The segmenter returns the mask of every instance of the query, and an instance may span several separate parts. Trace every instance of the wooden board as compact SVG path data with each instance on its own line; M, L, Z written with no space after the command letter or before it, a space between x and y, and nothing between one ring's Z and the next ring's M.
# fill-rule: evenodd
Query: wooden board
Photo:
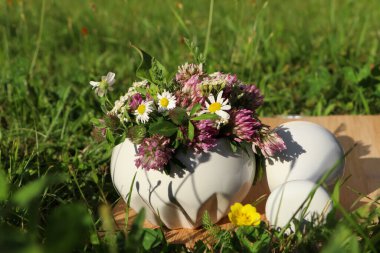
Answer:
M351 210L363 204L380 197L380 116L336 116L314 117L285 117L263 118L262 122L273 127L285 122L297 120L304 120L314 122L323 126L331 131L335 135L345 151L347 151L356 144L355 148L351 152L346 159L345 169L343 178L349 178L341 190L341 203L347 210ZM202 229L190 230L192 229L180 229L178 230L167 230L165 233L168 242L185 244L191 248L197 240L207 240L207 233ZM252 187L248 195L243 202L246 203L252 203L263 195L268 196L270 192L265 179ZM117 225L120 229L124 228L125 212L126 205L121 199L113 210L115 220ZM264 213L266 197L257 207L259 212ZM219 224L221 226L225 228L232 226L225 217ZM148 228L157 228L155 226L146 221L144 226ZM130 215L131 221L136 213L132 209Z

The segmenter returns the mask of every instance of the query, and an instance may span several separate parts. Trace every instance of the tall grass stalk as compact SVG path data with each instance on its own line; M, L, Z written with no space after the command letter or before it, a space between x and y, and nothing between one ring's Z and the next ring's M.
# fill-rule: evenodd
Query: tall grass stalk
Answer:
M29 74L29 79L30 81L33 77L33 73L34 69L38 56L40 49L43 31L44 27L45 13L45 8L46 0L42 0L41 7L41 11L40 18L39 27L36 44L32 60L30 66L28 74Z
M209 44L211 33L212 24L213 18L214 4L214 0L210 0L209 14L208 21L207 31L206 36L204 52L203 55L204 53L205 58L207 58L208 48L209 50Z

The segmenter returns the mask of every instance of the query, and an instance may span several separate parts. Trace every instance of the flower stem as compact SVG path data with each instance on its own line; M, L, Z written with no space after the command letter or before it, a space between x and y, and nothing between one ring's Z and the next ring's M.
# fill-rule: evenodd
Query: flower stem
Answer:
M206 37L205 44L204 55L205 59L207 56L209 44L210 37L212 24L213 14L214 4L214 0L211 0L210 5L209 14L208 25Z

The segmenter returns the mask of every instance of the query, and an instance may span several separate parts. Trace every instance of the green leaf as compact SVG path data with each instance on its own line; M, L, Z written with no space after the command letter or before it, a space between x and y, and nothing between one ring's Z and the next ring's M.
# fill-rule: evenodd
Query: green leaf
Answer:
M136 144L140 144L145 137L146 135L146 128L142 125L135 125L137 126L130 127L128 130L127 134L127 138L129 138L132 142Z
M161 118L159 120L150 124L149 128L149 132L152 134L158 134L169 137L176 133L178 129L178 127L174 124Z
M194 252L200 253L201 252L208 252L209 250L209 244L206 245L204 241L200 240L199 240L195 243L194 248Z
M56 175L52 175L44 176L36 180L31 182L24 186L16 192L13 196L12 200L17 204L23 207L27 207L30 202L38 197L40 197L43 191L48 187L55 184L64 182L65 181L67 177L63 174L54 174Z
M342 184L342 180L338 180L335 184L333 190L333 194L332 192L331 197L334 207L337 207L339 205L340 201L340 192Z
M255 163L253 163L253 167L254 165L256 169L256 173L255 178L253 184L254 184L262 179L265 174L265 161L266 159L261 155L256 154L255 157Z
M92 124L96 126L103 125L102 123L101 125L100 119L96 118L92 118L90 121Z
M166 83L169 76L169 73L163 65L156 59L141 49L136 46L132 45L131 45L139 54L141 58L141 62L138 68L137 67L136 76L139 78L149 80L154 83L158 84L162 84Z
M99 179L96 171L95 170L91 170L90 175L92 180L97 184L99 183Z
M160 245L163 239L163 236L160 230L149 229L145 228L144 231L143 237L142 244L145 250L149 251L154 248Z
M196 121L209 119L211 120L215 120L219 119L219 116L216 114L212 114L207 113L203 114L199 116L198 116L190 119Z
M130 232L128 234L127 240L125 246L125 252L137 252L136 248L139 248L141 244L143 238L144 232L143 224L145 217L145 209L141 209L138 213L131 226Z
M253 247L254 243L249 240L248 239L246 235L252 233L252 230L255 228L251 226L240 226L236 231L236 235L239 240L239 241L243 247L245 253L246 252L255 252L257 251L253 251Z
M136 232L140 232L138 233L142 234L142 231L138 231L143 227L143 225L145 218L145 209L141 209L138 213L131 227L131 233Z
M357 253L362 252L359 249L358 240L353 231L344 224L340 224L335 230L336 231L332 231L332 235L328 242L321 251L322 253L326 253L345 252Z
M115 139L111 130L107 128L106 131L106 138L109 144L114 145L115 143Z
M127 197L127 203L125 215L125 226L124 230L127 231L128 227L129 214L130 208L131 199L133 191L133 188L135 184L135 181L137 173L136 171L135 173L131 183L129 191Z
M1 252L12 253L46 253L38 242L36 242L37 233L32 233L29 226L28 233L18 227L10 225L5 223L7 222L3 222L0 225L1 236L0 239L0 246Z
M236 152L238 147L236 142L234 141L230 141L230 145L231 149L234 153Z
M182 141L184 138L183 133L180 128L179 130L178 128L177 132L177 136L176 139Z
M166 69L159 61L154 58L152 58L152 65L149 71L151 79L154 83L161 84L163 84L167 82L167 78L169 74L169 73Z
M154 96L158 95L156 94L159 93L159 89L158 86L153 83L150 83L149 91L150 95Z
M60 253L73 252L74 250L78 250L84 247L90 236L89 231L93 228L92 219L88 212L86 207L82 204L71 204L62 205L57 208L49 215L47 224L45 248L45 252L53 252Z
M144 96L146 96L147 91L146 87L136 87L136 89L135 87L136 91Z
M178 129L177 131L177 135L175 140L174 143L173 148L176 149L177 149L184 139L184 136L182 131L180 130L182 129Z
M172 110L169 111L169 116L172 121L176 124L178 125L182 125L182 124L187 118L187 114L185 109L178 107L177 107Z
M188 129L188 138L192 141L194 138L194 133L195 131L194 126L189 120Z
M357 75L358 81L362 81L363 79L368 78L371 74L371 66L368 64L364 66L360 69L358 74Z
M136 71L136 76L141 79L145 79L150 80L150 74L149 70L151 69L152 65L152 56L151 56L147 53L139 48L133 45L131 45L139 54L141 58L141 62L139 66Z
M8 180L7 180L5 172L2 170L0 170L0 202L6 200L8 196L9 185L8 184Z
M212 236L216 239L221 231L221 228L213 223L209 213L208 211L205 211L202 217L202 224L203 228L207 230L210 234Z
M192 108L190 112L190 116L192 116L197 112L198 112L201 107L201 104L197 103L198 104L195 104Z
M351 67L344 67L343 69L343 73L345 80L346 80L352 83L356 83L358 82L358 78L353 68Z

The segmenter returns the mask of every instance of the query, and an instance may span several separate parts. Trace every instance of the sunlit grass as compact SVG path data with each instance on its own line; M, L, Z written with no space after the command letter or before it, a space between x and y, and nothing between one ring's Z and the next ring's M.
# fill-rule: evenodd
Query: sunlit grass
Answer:
M96 231L104 231L97 208L103 204L109 205L118 199L108 173L111 146L94 142L90 137L91 127L90 119L101 112L88 82L110 71L116 72L117 86L113 96L118 97L131 81L135 80L134 71L139 63L139 57L131 47L131 42L155 56L171 70L176 71L176 66L193 59L184 38L195 42L207 57L207 70L238 73L239 79L257 84L266 96L266 102L260 112L262 116L285 114L325 115L334 114L376 114L380 112L380 79L379 38L380 2L375 0L363 1L336 0L306 1L215 1L210 12L210 2L201 0L187 1L107 1L9 0L0 2L0 234L0 249L6 249L10 252L47 252L55 245L52 240L67 241L69 246L56 247L57 252L67 252L74 248L78 251L115 252L115 238L103 239ZM347 221L317 230L307 238L297 235L287 241L280 239L274 242L276 249L291 249L316 237L324 243L331 237L326 247L332 251L338 247L341 238L351 241L358 235ZM135 243L145 236L155 237L135 226L136 236L124 241L121 233L116 235L116 244ZM368 219L362 219L361 229L376 235L380 230ZM162 240L163 251L184 249L168 245ZM66 231L63 227L70 221L77 224ZM378 234L372 244L379 246ZM364 245L349 242L354 248ZM72 232L71 236L63 236L67 231Z

